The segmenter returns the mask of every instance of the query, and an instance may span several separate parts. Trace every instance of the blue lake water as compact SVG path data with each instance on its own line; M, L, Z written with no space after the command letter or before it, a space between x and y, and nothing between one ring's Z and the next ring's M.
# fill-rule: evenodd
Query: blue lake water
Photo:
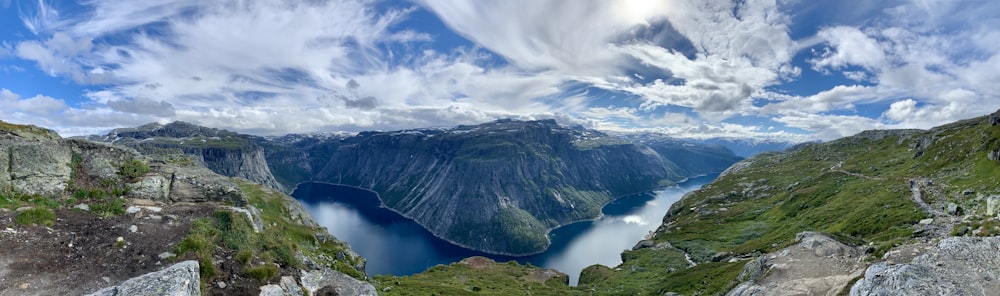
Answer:
M437 238L418 224L389 210L381 207L376 195L368 191L350 187L318 183L303 183L291 194L302 203L318 222L340 240L348 242L356 252L367 259L366 269L369 275L383 274L406 275L418 273L438 264L449 264L471 256L484 256L502 262L511 260L559 270L569 275L571 284L575 285L582 269L595 263L612 267L621 263L620 254L623 250L628 249L659 225L670 206L688 192L699 188L716 178L717 174L688 179L677 186L651 192L626 196L607 204L602 210L604 216L595 220L577 222L554 229L549 233L552 243L546 251L536 255L521 257L498 256L466 249Z

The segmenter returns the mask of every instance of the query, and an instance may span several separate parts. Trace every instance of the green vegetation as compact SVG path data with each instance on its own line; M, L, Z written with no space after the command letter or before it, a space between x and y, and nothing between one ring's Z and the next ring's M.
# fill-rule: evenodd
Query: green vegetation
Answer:
M90 205L90 211L95 214L101 217L107 218L122 215L126 213L127 200L124 198L108 198L104 200Z
M51 226L56 218L55 214L51 210L47 208L31 208L18 213L15 219L15 222L20 225L38 225Z
M412 276L404 277L384 275L375 276L373 282L378 290L383 291L383 295L586 295L585 292L572 289L567 285L568 278L562 274L558 274L528 265L521 265L513 261L504 263L496 263L491 260L480 257L474 257L461 262L447 265L437 265L422 273Z
M128 180L134 180L149 172L151 170L146 163L140 160L132 159L120 164L118 174Z
M23 125L8 123L0 120L0 132L4 132L13 134L24 138L36 140L52 140L60 138L58 134L51 130L30 125Z
M347 246L340 242L330 239L321 239L326 230L320 227L312 227L301 224L289 216L288 204L295 201L281 194L244 180L234 179L247 198L250 205L260 210L260 219L265 228L257 232L245 213L226 210L216 210L208 217L194 221L187 236L172 250L180 256L196 258L201 263L203 284L217 275L217 266L213 266L213 258L230 256L243 265L237 268L246 276L263 281L274 278L281 273L277 266L294 270L306 267L298 255L300 252L311 261L357 278L364 279L365 275L354 266L361 266L363 259L347 255Z
M267 264L267 265L251 267L247 268L244 272L244 274L261 282L265 282L270 279L275 278L279 274L279 270L275 265L271 264Z

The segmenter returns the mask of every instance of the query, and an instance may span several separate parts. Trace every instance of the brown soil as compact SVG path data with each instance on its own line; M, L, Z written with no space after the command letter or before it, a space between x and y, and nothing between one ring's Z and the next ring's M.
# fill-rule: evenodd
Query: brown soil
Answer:
M57 219L52 226L22 226L14 223L17 212L6 210L0 213L0 279L0 295L75 295L93 292L102 288L116 285L130 278L161 269L177 261L177 258L163 260L158 257L160 253L171 251L175 244L186 236L193 220L208 216L214 207L203 204L195 205L176 204L171 206L159 205L163 210L158 213L147 210L110 218L102 218L89 212L66 209L56 210ZM116 237L123 237L126 243L123 247L116 243ZM138 230L133 233L129 228L134 224Z

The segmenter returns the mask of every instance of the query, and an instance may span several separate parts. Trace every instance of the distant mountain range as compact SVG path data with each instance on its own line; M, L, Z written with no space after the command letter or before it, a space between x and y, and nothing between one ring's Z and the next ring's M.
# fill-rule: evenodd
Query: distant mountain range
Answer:
M419 223L439 237L469 248L497 254L522 255L543 251L548 245L547 230L560 225L597 216L605 203L617 197L670 185L685 178L723 170L741 158L723 147L672 140L661 140L644 143L627 141L598 131L558 125L554 120L529 121L502 120L479 125L350 134L292 135L277 137L259 137L206 128L180 122L164 125L152 124L134 128L116 130L104 136L89 138L134 147L148 153L182 153L192 155L219 174L242 177L287 192L299 183L314 181L358 187L377 192L383 205Z
M799 143L795 142L772 139L741 138L737 137L720 137L700 139L690 138L678 138L663 134L652 132L624 133L619 132L612 135L631 141L641 143L650 143L675 141L708 145L716 145L724 147L739 157L747 158L763 152L774 152L783 151Z

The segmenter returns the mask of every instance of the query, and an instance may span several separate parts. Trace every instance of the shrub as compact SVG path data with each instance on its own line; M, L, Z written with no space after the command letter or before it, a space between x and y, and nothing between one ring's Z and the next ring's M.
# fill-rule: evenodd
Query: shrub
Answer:
M254 256L253 251L248 250L244 250L238 252L235 257L236 261L237 261L245 265L249 265Z
M123 163L119 167L119 174L125 178L131 180L135 179L149 172L151 170L142 160L132 159Z
M246 276L254 278L260 281L265 281L272 278L276 277L278 274L278 270L276 266L272 264L267 264L262 266L252 267L247 268L244 272Z
M34 208L23 211L17 215L16 219L16 223L22 225L42 225L51 226L56 218L55 214L48 208Z
M126 200L122 198L113 198L104 202L90 205L91 212L101 217L105 217L105 218L117 216L125 214L126 212L125 205L126 207Z

